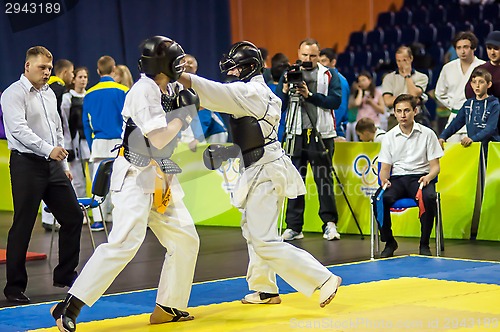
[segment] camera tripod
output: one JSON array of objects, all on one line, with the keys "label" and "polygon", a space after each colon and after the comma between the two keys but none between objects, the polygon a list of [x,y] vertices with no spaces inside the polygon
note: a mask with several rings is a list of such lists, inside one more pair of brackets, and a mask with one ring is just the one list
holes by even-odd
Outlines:
[{"label": "camera tripod", "polygon": [[[295,149],[297,116],[300,116],[299,107],[304,101],[302,96],[296,92],[289,94],[289,105],[285,123],[285,130],[284,149],[286,154],[292,159]],[[317,152],[326,159],[329,170],[328,175],[334,184],[332,173],[339,186],[352,216],[355,222],[361,236],[361,239],[364,239],[364,235],[347,196],[343,185],[338,176],[333,164],[333,160],[329,156],[328,150],[323,141],[321,133],[317,129],[310,113],[304,107],[304,110],[308,118],[312,125],[312,132],[316,141],[320,144],[321,150]],[[284,206],[283,204],[282,213],[282,217],[280,223],[280,234],[284,217]]]}]

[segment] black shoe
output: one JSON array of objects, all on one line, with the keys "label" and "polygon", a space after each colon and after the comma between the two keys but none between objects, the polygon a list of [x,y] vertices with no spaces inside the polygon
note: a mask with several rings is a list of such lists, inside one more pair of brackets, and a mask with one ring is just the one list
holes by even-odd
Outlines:
[{"label": "black shoe", "polygon": [[175,308],[162,306],[163,305],[156,304],[153,312],[150,316],[150,324],[159,324],[171,322],[179,322],[193,320],[194,316],[190,315],[188,312],[179,310]]},{"label": "black shoe", "polygon": [[431,250],[430,250],[429,246],[420,246],[419,250],[419,254],[421,255],[428,256],[432,256]]},{"label": "black shoe", "polygon": [[54,287],[58,287],[62,288],[67,287],[71,287],[75,281],[78,275],[79,274],[75,271],[74,271],[70,281],[66,280],[55,280],[54,278],[53,285]]},{"label": "black shoe", "polygon": [[380,257],[381,258],[386,258],[394,256],[394,252],[398,247],[398,245],[396,241],[394,240],[390,242],[387,242],[383,251],[381,252]]},{"label": "black shoe", "polygon": [[76,320],[84,303],[80,300],[72,295],[68,294],[67,298],[63,302],[59,302],[50,309],[51,314],[55,320],[59,331],[68,332],[72,332],[76,331]]},{"label": "black shoe", "polygon": [[10,302],[13,303],[22,304],[26,304],[30,303],[30,299],[22,292],[18,292],[20,293],[6,294],[5,295],[6,299]]}]

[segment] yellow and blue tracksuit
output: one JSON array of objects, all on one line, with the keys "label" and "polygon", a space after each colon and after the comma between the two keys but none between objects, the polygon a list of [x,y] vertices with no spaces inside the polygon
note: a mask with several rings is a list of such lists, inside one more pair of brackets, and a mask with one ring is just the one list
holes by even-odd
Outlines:
[{"label": "yellow and blue tracksuit", "polygon": [[122,84],[116,83],[110,76],[105,76],[100,78],[100,82],[95,85],[87,91],[84,99],[82,117],[85,135],[90,149],[92,149],[92,143],[94,139],[117,139],[121,138],[123,120],[121,114],[128,88]]}]

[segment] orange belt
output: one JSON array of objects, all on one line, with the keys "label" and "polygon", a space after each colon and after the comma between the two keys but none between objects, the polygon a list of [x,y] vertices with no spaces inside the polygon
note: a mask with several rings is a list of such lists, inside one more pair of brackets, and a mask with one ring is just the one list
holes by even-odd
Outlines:
[{"label": "orange belt", "polygon": [[[159,214],[163,214],[166,210],[171,198],[171,189],[169,183],[172,179],[173,175],[168,175],[162,172],[161,168],[157,162],[153,158],[148,166],[153,166],[156,172],[155,183],[155,190],[153,196],[153,206]],[[124,149],[122,146],[119,151],[119,156],[124,156]]]}]

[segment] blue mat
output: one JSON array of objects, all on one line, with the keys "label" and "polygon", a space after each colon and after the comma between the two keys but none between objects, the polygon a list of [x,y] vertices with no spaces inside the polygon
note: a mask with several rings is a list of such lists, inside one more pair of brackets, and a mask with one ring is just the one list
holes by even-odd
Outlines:
[{"label": "blue mat", "polygon": [[[355,284],[406,277],[414,277],[443,280],[493,284],[500,285],[500,263],[415,256],[403,256],[398,258],[339,265],[328,268],[334,273],[343,277],[343,285]],[[155,303],[156,289],[140,291],[103,296],[92,308],[84,307],[78,319],[79,322],[84,322],[142,314],[151,312]],[[50,315],[49,309],[55,302],[0,309],[0,331],[5,332],[21,331],[54,326],[54,321]],[[240,300],[248,291],[248,286],[244,277],[193,284],[189,307]],[[281,295],[296,291],[278,277],[278,283]]]}]

